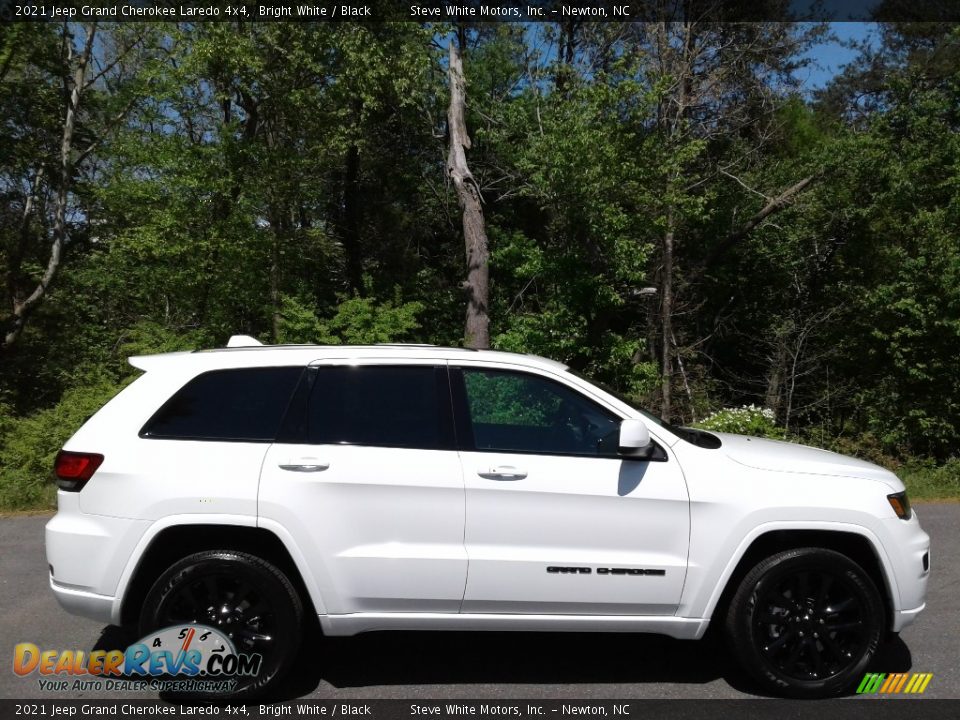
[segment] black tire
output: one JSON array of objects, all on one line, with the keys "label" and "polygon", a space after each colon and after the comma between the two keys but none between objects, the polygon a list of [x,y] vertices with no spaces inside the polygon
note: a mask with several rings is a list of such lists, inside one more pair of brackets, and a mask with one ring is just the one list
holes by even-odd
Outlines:
[{"label": "black tire", "polygon": [[821,548],[801,548],[781,552],[763,560],[744,577],[729,604],[723,623],[727,641],[746,672],[773,694],[796,698],[819,698],[836,696],[849,690],[860,681],[878,649],[886,627],[884,604],[874,583],[862,568],[844,554]]},{"label": "black tire", "polygon": [[236,688],[229,693],[165,693],[172,697],[248,699],[265,695],[281,681],[295,659],[300,642],[304,607],[298,593],[284,573],[272,564],[257,556],[233,550],[200,551],[173,564],[147,592],[140,618],[141,637],[170,625],[197,623],[216,628],[232,639],[239,653],[259,653],[263,657],[258,674],[251,678],[241,678]]}]

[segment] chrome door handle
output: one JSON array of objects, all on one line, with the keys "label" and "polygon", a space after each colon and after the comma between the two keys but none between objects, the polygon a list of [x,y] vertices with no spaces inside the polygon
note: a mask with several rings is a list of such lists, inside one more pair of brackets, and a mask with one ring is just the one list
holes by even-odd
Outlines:
[{"label": "chrome door handle", "polygon": [[280,464],[279,468],[283,470],[297,472],[318,472],[326,470],[329,468],[329,462],[320,462],[322,463],[306,464]]},{"label": "chrome door handle", "polygon": [[486,479],[499,480],[519,480],[527,477],[527,471],[511,466],[498,466],[487,469],[482,469],[478,470],[478,475]]}]

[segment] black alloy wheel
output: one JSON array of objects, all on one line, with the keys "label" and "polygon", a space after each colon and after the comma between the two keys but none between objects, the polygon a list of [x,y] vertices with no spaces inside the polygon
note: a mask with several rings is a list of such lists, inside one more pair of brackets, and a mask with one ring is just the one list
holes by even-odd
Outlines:
[{"label": "black alloy wheel", "polygon": [[849,558],[837,552],[820,548],[802,548],[779,553],[762,561],[743,579],[729,606],[726,621],[727,638],[744,668],[771,692],[792,697],[830,697],[848,690],[859,681],[877,650],[885,627],[885,611],[880,595],[867,573]]},{"label": "black alloy wheel", "polygon": [[238,654],[259,654],[262,659],[256,676],[237,677],[237,686],[228,693],[168,693],[178,697],[252,698],[262,696],[281,681],[296,656],[302,628],[303,608],[298,593],[283,572],[262,558],[242,552],[222,550],[196,553],[177,562],[162,575],[148,592],[141,615],[140,632],[145,636],[154,631],[169,627],[197,624],[214,628],[232,641]]}]

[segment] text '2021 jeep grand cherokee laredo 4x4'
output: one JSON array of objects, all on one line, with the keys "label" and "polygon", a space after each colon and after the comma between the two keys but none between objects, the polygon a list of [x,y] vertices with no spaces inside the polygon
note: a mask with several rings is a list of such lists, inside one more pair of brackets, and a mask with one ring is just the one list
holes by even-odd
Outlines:
[{"label": "text '2021 jeep grand cherokee laredo 4x4'", "polygon": [[59,511],[45,529],[51,587],[66,610],[106,622],[138,626],[143,634],[184,623],[214,628],[244,652],[260,655],[259,673],[234,687],[233,695],[264,693],[286,673],[298,647],[306,613],[316,613],[327,636],[391,629],[637,631],[700,639],[711,620],[723,627],[734,655],[767,690],[800,697],[835,695],[859,680],[887,631],[900,632],[924,607],[930,547],[897,476],[873,464],[794,444],[670,427],[550,360],[517,354],[417,346],[324,347],[306,346],[244,347],[257,341],[238,337],[222,350],[131,358],[145,373],[102,408],[69,440],[57,461]]}]

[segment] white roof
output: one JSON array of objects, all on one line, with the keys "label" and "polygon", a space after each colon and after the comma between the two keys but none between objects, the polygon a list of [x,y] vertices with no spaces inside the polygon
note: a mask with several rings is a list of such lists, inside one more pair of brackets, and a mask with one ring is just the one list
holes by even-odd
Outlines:
[{"label": "white roof", "polygon": [[150,370],[169,364],[207,369],[286,365],[305,365],[311,362],[326,360],[455,360],[468,360],[519,365],[555,371],[568,369],[563,363],[530,354],[412,344],[340,345],[263,345],[249,336],[234,336],[226,348],[130,357],[128,362],[142,370]]}]

